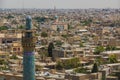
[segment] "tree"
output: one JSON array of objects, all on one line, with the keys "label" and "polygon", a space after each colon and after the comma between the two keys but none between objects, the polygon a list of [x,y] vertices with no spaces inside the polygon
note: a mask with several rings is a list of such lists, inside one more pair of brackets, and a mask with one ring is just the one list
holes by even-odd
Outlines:
[{"label": "tree", "polygon": [[57,31],[60,32],[60,28],[57,28]]},{"label": "tree", "polygon": [[48,37],[48,34],[46,32],[42,32],[41,35],[41,37]]},{"label": "tree", "polygon": [[118,61],[117,60],[117,56],[114,54],[113,54],[109,56],[109,62],[112,63],[117,63]]},{"label": "tree", "polygon": [[18,57],[14,54],[9,58],[12,59],[18,59]]},{"label": "tree", "polygon": [[92,19],[88,19],[88,20],[81,21],[81,22],[83,25],[84,26],[88,26],[93,22]]},{"label": "tree", "polygon": [[107,46],[106,49],[106,51],[111,51],[116,50],[118,49],[114,46]]},{"label": "tree", "polygon": [[83,43],[81,41],[79,45],[80,47],[84,47]]},{"label": "tree", "polygon": [[18,24],[19,23],[15,20],[14,20],[10,23],[14,24]]},{"label": "tree", "polygon": [[25,29],[25,26],[22,26],[22,25],[17,28],[19,29]]},{"label": "tree", "polygon": [[110,51],[111,49],[110,45],[109,47],[108,45],[106,48],[106,51]]},{"label": "tree", "polygon": [[55,45],[60,46],[63,44],[61,41],[56,41]]},{"label": "tree", "polygon": [[65,34],[60,36],[64,37],[62,38],[67,38],[68,37],[67,33],[65,36]]},{"label": "tree", "polygon": [[44,17],[35,17],[34,19],[38,22],[45,22],[46,20],[46,18]]},{"label": "tree", "polygon": [[71,58],[73,59],[69,59],[63,62],[60,62],[60,60],[57,64],[57,69],[64,69],[62,68],[69,69],[76,68],[80,66],[80,62],[79,58]]},{"label": "tree", "polygon": [[104,63],[103,62],[103,61],[101,57],[97,57],[95,61],[98,65],[98,66]]},{"label": "tree", "polygon": [[7,65],[7,62],[5,60],[1,59],[0,60],[0,65]]},{"label": "tree", "polygon": [[92,70],[92,73],[94,73],[98,72],[98,67],[97,63],[94,63]]},{"label": "tree", "polygon": [[52,50],[54,49],[54,45],[51,41],[51,43],[49,43],[48,48],[48,55],[49,57],[53,57],[52,54],[53,51]]},{"label": "tree", "polygon": [[94,53],[95,54],[99,54],[105,50],[103,46],[99,46],[95,48]]},{"label": "tree", "polygon": [[42,49],[38,50],[38,54],[39,54],[43,62],[45,60],[48,55],[47,50],[44,48],[40,48]]},{"label": "tree", "polygon": [[74,69],[74,72],[79,73],[88,73],[87,69],[88,70],[89,69],[81,67],[79,68]]},{"label": "tree", "polygon": [[68,25],[68,30],[71,29],[72,29],[72,27],[69,23]]},{"label": "tree", "polygon": [[70,62],[71,62],[71,66],[74,68],[78,67],[80,65],[80,61],[79,58],[72,58]]},{"label": "tree", "polygon": [[10,29],[6,26],[2,26],[1,25],[0,30],[7,30]]},{"label": "tree", "polygon": [[56,68],[60,70],[63,69],[64,66],[62,62],[58,61],[57,62]]},{"label": "tree", "polygon": [[10,14],[5,18],[9,19],[14,18],[14,16]]}]

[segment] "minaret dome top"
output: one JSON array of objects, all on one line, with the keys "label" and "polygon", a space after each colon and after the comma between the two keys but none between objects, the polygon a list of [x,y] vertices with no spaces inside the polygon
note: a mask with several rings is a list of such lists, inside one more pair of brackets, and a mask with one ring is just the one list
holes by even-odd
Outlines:
[{"label": "minaret dome top", "polygon": [[26,20],[31,20],[32,19],[31,16],[27,15],[29,16],[26,16]]}]

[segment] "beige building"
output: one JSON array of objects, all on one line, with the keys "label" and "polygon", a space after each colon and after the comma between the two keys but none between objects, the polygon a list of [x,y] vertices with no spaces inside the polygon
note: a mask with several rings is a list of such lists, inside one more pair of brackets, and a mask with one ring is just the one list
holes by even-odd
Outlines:
[{"label": "beige building", "polygon": [[22,32],[21,31],[11,30],[4,30],[0,32],[0,43],[12,43],[13,41],[17,41],[21,40],[22,36]]},{"label": "beige building", "polygon": [[105,57],[109,57],[109,56],[114,54],[115,55],[117,56],[117,59],[120,59],[120,50],[116,50],[114,51],[106,51],[102,53],[101,54]]},{"label": "beige building", "polygon": [[10,49],[10,52],[13,54],[17,54],[22,55],[23,49],[21,43],[17,42],[13,42],[15,43],[12,43],[12,45]]},{"label": "beige building", "polygon": [[59,31],[67,30],[68,29],[68,25],[65,23],[60,22],[58,23],[53,23],[51,27],[52,30],[56,31],[61,30]]}]

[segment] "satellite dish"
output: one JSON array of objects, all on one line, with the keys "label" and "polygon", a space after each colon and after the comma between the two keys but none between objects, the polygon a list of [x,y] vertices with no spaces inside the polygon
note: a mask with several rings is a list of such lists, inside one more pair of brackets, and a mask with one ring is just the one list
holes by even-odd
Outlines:
[{"label": "satellite dish", "polygon": [[46,76],[50,76],[50,73],[49,72],[45,72],[44,75]]}]

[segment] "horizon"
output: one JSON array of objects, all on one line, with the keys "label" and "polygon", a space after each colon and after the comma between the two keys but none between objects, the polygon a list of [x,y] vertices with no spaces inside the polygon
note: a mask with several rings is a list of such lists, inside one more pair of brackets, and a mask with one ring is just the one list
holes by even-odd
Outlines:
[{"label": "horizon", "polygon": [[[88,9],[120,9],[120,8],[56,8],[56,10],[63,10],[61,9],[65,10],[74,9],[72,10],[77,9],[82,10],[83,9],[87,10]],[[46,9],[50,10],[48,9],[53,10],[55,9],[53,8],[0,8],[1,9],[22,9],[20,10],[29,9],[45,9],[48,10]]]},{"label": "horizon", "polygon": [[26,8],[34,8],[38,9],[36,8],[43,9],[55,9],[53,8],[62,9],[82,9],[97,8],[101,8],[99,9],[108,8],[112,8],[119,9],[120,7],[119,5],[120,1],[118,0],[94,0],[90,1],[86,0],[70,0],[72,1],[64,0],[66,1],[62,0],[43,0],[45,1],[41,0],[43,1],[35,0],[29,0],[31,1],[25,0],[14,0],[10,1],[6,0],[1,0],[0,3],[0,8],[10,8],[8,9],[12,8],[10,9],[17,8],[21,8],[19,9]]}]

